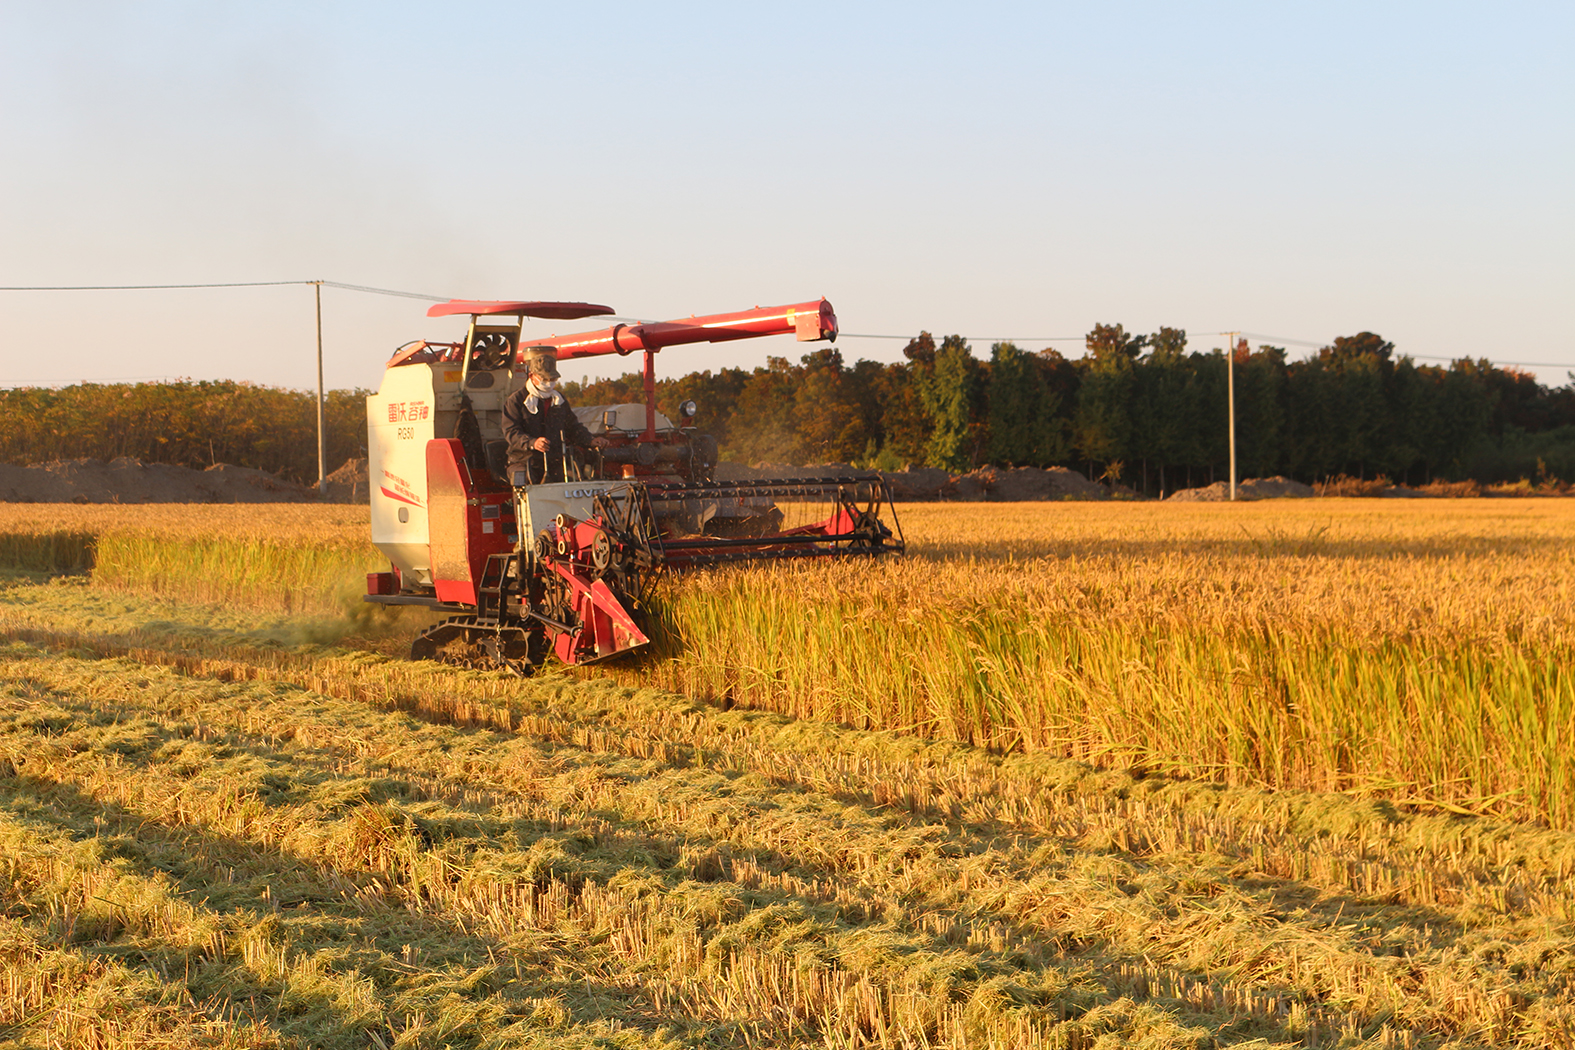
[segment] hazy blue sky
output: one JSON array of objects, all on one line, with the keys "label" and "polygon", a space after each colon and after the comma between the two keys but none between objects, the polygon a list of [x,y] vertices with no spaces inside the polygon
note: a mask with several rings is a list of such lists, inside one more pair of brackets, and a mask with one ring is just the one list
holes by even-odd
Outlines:
[{"label": "hazy blue sky", "polygon": [[[1097,322],[1186,327],[1196,349],[1223,344],[1209,334],[1232,328],[1314,342],[1373,329],[1411,355],[1575,364],[1570,308],[1575,297],[1575,5],[1568,3],[519,4],[0,2],[0,285],[181,283],[317,278],[458,297],[586,299],[647,319],[830,297],[847,333],[965,333],[983,357],[991,337],[1079,336]],[[234,378],[304,388],[316,382],[310,288],[193,292],[0,293],[0,384],[150,377]],[[421,301],[324,291],[328,385],[375,386],[391,349],[411,337],[452,337],[461,322],[427,320]],[[803,352],[787,338],[665,353],[658,363],[669,374]],[[847,358],[898,359],[902,342],[845,339]],[[1563,384],[1565,366],[1538,372]]]}]

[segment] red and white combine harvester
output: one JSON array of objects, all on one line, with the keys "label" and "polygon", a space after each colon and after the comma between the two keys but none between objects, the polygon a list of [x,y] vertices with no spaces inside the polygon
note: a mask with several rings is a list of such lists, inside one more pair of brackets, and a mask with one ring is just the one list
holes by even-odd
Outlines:
[{"label": "red and white combine harvester", "polygon": [[[470,315],[463,343],[408,343],[390,360],[379,392],[367,399],[372,538],[391,563],[390,571],[368,575],[367,602],[423,606],[456,614],[420,633],[411,656],[528,672],[550,651],[567,665],[604,659],[648,644],[643,595],[657,573],[727,562],[814,557],[877,556],[904,550],[887,488],[878,475],[718,482],[716,441],[694,427],[697,405],[685,401],[676,422],[657,411],[654,360],[657,351],[677,345],[792,333],[799,341],[836,340],[837,322],[830,303],[824,300],[657,323],[617,324],[597,331],[521,342],[525,318],[570,319],[613,314],[611,308],[584,303],[451,301],[430,308],[428,316]],[[604,447],[582,454],[561,440],[531,468],[509,475],[503,412],[508,397],[526,384],[525,361],[546,353],[560,360],[611,354],[643,354],[644,404],[574,406],[574,415]]]}]

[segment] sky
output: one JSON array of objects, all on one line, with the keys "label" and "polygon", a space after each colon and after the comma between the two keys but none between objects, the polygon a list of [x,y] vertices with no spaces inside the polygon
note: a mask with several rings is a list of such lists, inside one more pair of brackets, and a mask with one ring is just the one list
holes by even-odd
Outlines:
[{"label": "sky", "polygon": [[[903,340],[854,337],[964,334],[982,358],[995,338],[1080,355],[1080,337],[1097,323],[1186,328],[1192,350],[1225,345],[1217,333],[1237,329],[1301,355],[1337,336],[1374,330],[1420,361],[1473,356],[1526,364],[1551,386],[1575,369],[1575,61],[1575,5],[1560,3],[724,3],[111,2],[0,0],[0,287],[321,280],[456,298],[581,300],[612,305],[622,317],[656,319],[829,298],[839,314],[845,359],[900,360]],[[313,288],[291,287],[140,291],[0,291],[0,386],[193,377],[310,389],[317,381]],[[392,350],[412,338],[455,339],[464,319],[427,319],[426,301],[329,288],[322,292],[325,383],[375,389]],[[662,374],[760,364],[814,348],[783,337],[664,351]],[[630,361],[565,362],[566,378],[622,373]],[[530,334],[585,330],[595,322],[531,322]]]}]

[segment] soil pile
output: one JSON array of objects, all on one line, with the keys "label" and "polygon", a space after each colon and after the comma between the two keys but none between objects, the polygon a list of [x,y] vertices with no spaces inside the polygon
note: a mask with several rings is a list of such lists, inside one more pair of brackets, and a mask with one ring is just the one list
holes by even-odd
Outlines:
[{"label": "soil pile", "polygon": [[328,488],[322,502],[349,504],[365,504],[369,498],[368,460],[363,458],[349,460],[337,470],[326,477]]},{"label": "soil pile", "polygon": [[895,500],[907,502],[938,500],[953,480],[952,474],[938,468],[915,468],[899,472],[881,472],[890,487]]},{"label": "soil pile", "polygon": [[847,464],[833,463],[798,466],[789,464],[761,463],[751,466],[727,462],[717,463],[714,473],[717,481],[726,481],[793,478],[825,479],[867,473]]},{"label": "soil pile", "polygon": [[940,491],[941,498],[967,501],[1018,502],[1052,500],[1103,500],[1112,498],[1112,491],[1105,486],[1089,480],[1081,474],[1063,467],[1040,468],[994,468],[986,467],[954,478]]},{"label": "soil pile", "polygon": [[107,462],[94,459],[77,459],[24,467],[0,463],[0,502],[147,503],[234,503],[301,502],[316,498],[313,491],[259,470],[219,464],[200,471],[168,464],[146,464],[127,456]]},{"label": "soil pile", "polygon": [[[1309,498],[1317,495],[1313,487],[1282,476],[1276,476],[1266,479],[1247,479],[1237,484],[1237,500],[1256,500],[1278,498]],[[1221,481],[1205,487],[1180,490],[1167,497],[1167,501],[1187,502],[1192,501],[1228,501],[1230,497],[1228,482]]]}]

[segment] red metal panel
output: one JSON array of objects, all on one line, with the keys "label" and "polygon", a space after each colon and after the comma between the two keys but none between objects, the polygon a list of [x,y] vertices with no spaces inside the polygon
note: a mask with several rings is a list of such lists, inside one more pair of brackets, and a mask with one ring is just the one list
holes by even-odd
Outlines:
[{"label": "red metal panel", "polygon": [[437,598],[443,601],[477,605],[475,583],[481,576],[490,555],[512,551],[510,537],[514,530],[511,489],[478,488],[465,462],[462,447],[458,439],[435,439],[427,442],[428,524],[432,575]]},{"label": "red metal panel", "polygon": [[442,601],[475,605],[476,595],[469,568],[468,539],[469,496],[472,488],[461,444],[456,438],[432,439],[426,445],[428,524],[431,572],[437,596]]},{"label": "red metal panel", "polygon": [[554,652],[563,663],[572,665],[586,663],[646,644],[649,640],[605,583],[601,580],[587,581],[560,562],[552,561],[547,565],[569,584],[571,605],[578,617],[581,625],[577,631],[557,633],[553,640]]},{"label": "red metal panel", "polygon": [[800,341],[824,338],[834,340],[838,329],[834,311],[827,300],[821,299],[804,303],[635,325],[616,325],[599,331],[532,340],[530,345],[556,347],[559,360],[616,353],[626,354],[638,351],[656,351],[668,346],[705,342],[717,342],[779,334],[795,334]]},{"label": "red metal panel", "polygon": [[539,318],[568,320],[585,317],[610,315],[615,312],[610,306],[579,302],[525,301],[476,301],[453,300],[429,307],[427,315],[431,318],[459,314],[488,315],[521,315]]}]

